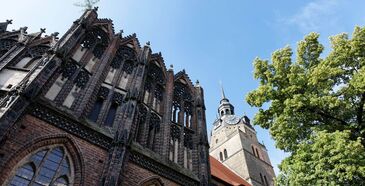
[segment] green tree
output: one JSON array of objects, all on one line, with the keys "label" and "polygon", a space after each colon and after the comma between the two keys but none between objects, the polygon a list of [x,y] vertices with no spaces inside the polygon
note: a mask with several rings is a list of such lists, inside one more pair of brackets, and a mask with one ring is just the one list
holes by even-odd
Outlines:
[{"label": "green tree", "polygon": [[[351,135],[348,138],[350,144],[359,142],[363,150],[365,142],[365,115],[364,111],[365,95],[365,28],[356,27],[351,39],[344,33],[330,38],[332,49],[327,57],[321,58],[324,47],[318,41],[319,34],[311,33],[298,43],[296,59],[293,63],[293,52],[289,46],[275,51],[272,55],[271,63],[267,60],[256,58],[254,62],[254,76],[260,83],[258,88],[247,95],[246,100],[252,106],[260,108],[254,119],[254,123],[269,130],[275,141],[277,147],[291,153],[291,156],[282,163],[282,173],[278,178],[284,180],[291,184],[298,183],[306,186],[305,177],[309,177],[314,173],[304,169],[295,169],[296,162],[307,161],[300,158],[307,149],[321,153],[321,148],[312,148],[311,145],[316,144],[313,137],[322,135],[321,130],[329,134],[333,133],[342,136],[335,131],[344,132]],[[315,172],[330,175],[329,170],[316,166]],[[332,182],[337,184],[346,183],[341,174],[337,174],[337,179]],[[329,161],[327,166],[336,167],[336,161]],[[365,181],[364,168],[358,179]],[[349,157],[357,159],[362,158],[364,153]],[[341,158],[345,158],[349,154],[343,150]],[[312,164],[319,159],[311,157]],[[318,181],[331,179],[318,177]],[[329,140],[336,140],[340,138],[325,138]],[[365,165],[358,164],[358,169]],[[315,156],[311,153],[307,156]],[[298,175],[302,178],[300,182]]]},{"label": "green tree", "polygon": [[85,10],[91,9],[101,0],[84,0],[83,3],[79,2],[74,4],[76,6],[81,7]]},{"label": "green tree", "polygon": [[277,179],[277,185],[365,185],[365,150],[359,137],[356,141],[351,140],[350,133],[349,131],[327,133],[324,131],[320,131],[315,133],[317,135],[312,135],[309,141],[298,144],[298,150],[293,155],[283,160],[280,166],[282,172]]}]

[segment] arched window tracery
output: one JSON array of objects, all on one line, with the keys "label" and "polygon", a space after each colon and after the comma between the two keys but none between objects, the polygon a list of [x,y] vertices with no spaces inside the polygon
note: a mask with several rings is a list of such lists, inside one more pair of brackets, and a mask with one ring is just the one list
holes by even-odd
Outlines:
[{"label": "arched window tracery", "polygon": [[[104,83],[104,86],[101,86],[98,93],[96,100],[91,110],[88,115],[88,119],[101,125],[109,127],[113,127],[116,116],[119,108],[122,103],[124,98],[124,94],[120,93],[116,90],[111,87],[108,88]],[[105,118],[102,117],[104,114]],[[107,109],[103,108],[107,107]]]},{"label": "arched window tracery", "polygon": [[148,129],[147,142],[147,147],[153,150],[155,150],[156,140],[157,134],[160,130],[160,125],[161,121],[160,117],[156,114],[155,113],[151,113]]},{"label": "arched window tracery", "polygon": [[134,69],[136,65],[136,52],[131,48],[127,46],[120,46],[117,51],[111,63],[109,71],[107,77],[105,81],[108,83],[112,84],[112,83],[116,76],[118,83],[117,81],[117,85],[119,88],[126,89],[128,83],[132,75]]},{"label": "arched window tracery", "polygon": [[[172,120],[173,122],[171,126],[170,154],[170,160],[176,162],[177,162],[177,158],[179,153],[181,152],[183,156],[183,162],[180,162],[182,166],[188,169],[192,170],[192,162],[193,142],[192,137],[194,133],[192,129],[193,108],[192,97],[192,93],[190,89],[189,89],[187,85],[177,80],[174,85],[173,99],[172,110]],[[180,131],[183,133],[181,137],[181,133],[176,131]],[[178,144],[183,142],[182,146]],[[177,136],[178,133],[180,136]]]},{"label": "arched window tracery", "polygon": [[92,50],[93,55],[97,58],[99,59],[101,58],[109,43],[109,38],[106,32],[101,29],[102,28],[97,27],[93,27],[93,28],[86,32],[85,36],[80,45],[81,45],[82,48],[86,48]]},{"label": "arched window tracery", "polygon": [[138,121],[137,123],[138,125],[136,133],[135,137],[136,136],[135,140],[140,143],[142,144],[144,141],[143,142],[144,135],[143,137],[144,133],[144,128],[146,120],[147,115],[147,111],[146,107],[145,107],[141,105],[140,106],[138,112]]},{"label": "arched window tracery", "polygon": [[184,84],[180,82],[176,82],[174,88],[174,92],[173,99],[174,103],[173,105],[172,112],[175,113],[177,112],[177,108],[179,108],[178,118],[175,118],[175,122],[176,122],[186,127],[191,128],[191,120],[193,111],[192,106],[193,108],[192,101],[192,96],[191,92],[188,87]]},{"label": "arched window tracery", "polygon": [[17,169],[14,176],[9,180],[9,185],[38,185],[43,186],[49,185],[66,186],[71,184],[73,178],[72,167],[71,167],[68,154],[62,146],[55,146],[40,150],[35,153],[29,156],[20,162],[26,162]]},{"label": "arched window tracery", "polygon": [[156,64],[158,62],[151,62],[148,67],[147,70],[147,77],[145,81],[144,88],[144,100],[143,98],[144,103],[151,106],[156,112],[160,113],[162,110],[162,105],[165,89],[164,87],[165,79],[162,69]]}]

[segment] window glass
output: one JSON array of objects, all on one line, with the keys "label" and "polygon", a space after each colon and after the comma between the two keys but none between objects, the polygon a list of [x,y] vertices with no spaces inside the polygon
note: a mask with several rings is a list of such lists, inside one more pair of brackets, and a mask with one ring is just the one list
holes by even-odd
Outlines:
[{"label": "window glass", "polygon": [[[55,185],[59,186],[68,185],[69,181],[69,177],[71,174],[69,160],[64,151],[63,148],[58,146],[53,148],[40,150],[32,155],[27,159],[27,163],[22,166],[18,169],[13,177],[10,182],[10,185],[19,186],[26,186],[30,185],[41,186]],[[55,179],[54,183],[51,182]]]},{"label": "window glass", "polygon": [[17,170],[16,174],[12,180],[11,179],[10,185],[15,186],[26,186],[31,182],[29,181],[33,178],[34,172],[35,172],[33,167],[32,167],[31,163],[29,163],[24,165]]}]

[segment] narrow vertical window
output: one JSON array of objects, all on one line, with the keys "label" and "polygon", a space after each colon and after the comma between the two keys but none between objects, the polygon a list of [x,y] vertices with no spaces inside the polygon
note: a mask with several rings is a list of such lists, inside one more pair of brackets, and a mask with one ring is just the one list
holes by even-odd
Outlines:
[{"label": "narrow vertical window", "polygon": [[228,157],[227,151],[228,150],[224,149],[224,158],[227,159]]},{"label": "narrow vertical window", "polygon": [[256,156],[254,147],[252,146],[251,145],[252,151],[254,156]]},{"label": "narrow vertical window", "polygon": [[264,176],[265,184],[267,186],[269,186],[266,176]]},{"label": "narrow vertical window", "polygon": [[109,110],[105,121],[105,125],[111,127],[113,126],[113,124],[115,117],[118,106],[116,103],[112,103],[112,105],[111,105]]},{"label": "narrow vertical window", "polygon": [[219,153],[220,159],[222,162],[223,160],[223,156],[222,152]]},{"label": "narrow vertical window", "polygon": [[265,183],[262,175],[260,172],[260,176],[262,185],[266,184]]},{"label": "narrow vertical window", "polygon": [[260,160],[260,156],[257,148],[255,148],[256,150],[256,155]]},{"label": "narrow vertical window", "polygon": [[92,110],[89,114],[88,117],[91,121],[96,122],[98,118],[98,116],[101,110],[103,103],[103,99],[99,98],[96,101]]}]

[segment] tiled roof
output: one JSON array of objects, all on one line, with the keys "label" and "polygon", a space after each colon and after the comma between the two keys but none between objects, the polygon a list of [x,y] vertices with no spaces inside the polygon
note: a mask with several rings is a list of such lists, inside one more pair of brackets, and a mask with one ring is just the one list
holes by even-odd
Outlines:
[{"label": "tiled roof", "polygon": [[213,157],[211,156],[209,156],[210,163],[211,169],[211,175],[233,186],[251,186],[249,183],[239,176],[233,172],[220,162]]}]

